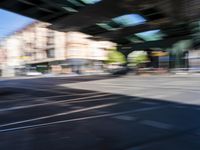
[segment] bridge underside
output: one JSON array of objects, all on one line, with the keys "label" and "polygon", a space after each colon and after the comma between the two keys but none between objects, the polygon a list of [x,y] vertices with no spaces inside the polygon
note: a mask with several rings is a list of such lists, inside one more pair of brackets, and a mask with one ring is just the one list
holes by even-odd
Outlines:
[{"label": "bridge underside", "polygon": [[[195,25],[193,28],[192,23],[198,21],[200,17],[200,4],[199,0],[139,0],[87,0],[1,0],[0,7],[1,8],[27,16],[38,20],[47,22],[51,24],[49,27],[56,30],[63,31],[79,31],[91,35],[93,39],[100,40],[109,40],[117,43],[122,51],[131,51],[139,49],[148,49],[155,47],[165,48],[180,40],[193,38]],[[150,33],[148,38],[146,34],[148,31]],[[136,22],[132,21],[137,18]]]}]

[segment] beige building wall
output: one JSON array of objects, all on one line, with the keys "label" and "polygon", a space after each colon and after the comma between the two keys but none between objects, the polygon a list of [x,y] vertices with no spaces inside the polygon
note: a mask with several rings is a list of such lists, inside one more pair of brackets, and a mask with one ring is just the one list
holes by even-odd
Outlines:
[{"label": "beige building wall", "polygon": [[109,49],[117,45],[113,43],[106,41],[96,41],[88,39],[89,36],[85,34],[77,32],[69,32],[65,35],[67,35],[66,42],[66,58],[72,59],[75,58],[80,58],[94,60],[106,60],[108,52],[107,49]]},{"label": "beige building wall", "polygon": [[65,55],[66,47],[66,33],[60,32],[55,31],[55,40],[54,38],[55,44],[55,58],[59,60],[63,60],[67,57]]},{"label": "beige building wall", "polygon": [[20,59],[22,51],[21,50],[21,45],[22,45],[20,37],[16,35],[13,35],[9,37],[10,38],[5,39],[3,43],[4,43],[2,47],[5,51],[6,55],[6,60],[3,66],[2,67],[2,76],[11,77],[9,76],[14,76],[15,74],[15,68],[16,68],[22,65],[22,60]]},{"label": "beige building wall", "polygon": [[69,32],[65,35],[67,36],[66,41],[66,58],[71,59],[78,58],[78,59],[82,58],[83,59],[87,59],[88,57],[88,43],[92,40],[87,39],[88,36],[82,33],[76,32]]},{"label": "beige building wall", "polygon": [[[76,59],[76,58],[80,59],[101,60],[107,60],[107,50],[115,45],[113,43],[104,41],[100,42],[94,41],[89,39],[90,36],[79,32],[67,32],[67,33],[55,31],[47,28],[49,24],[41,22],[36,22],[31,24],[10,36],[4,40],[4,45],[3,47],[6,51],[7,55],[6,64],[7,68],[17,68],[18,66],[22,66],[28,64],[37,64],[47,62],[60,61],[68,59]],[[53,67],[58,67],[57,65]]]},{"label": "beige building wall", "polygon": [[108,54],[108,49],[110,49],[115,46],[117,46],[114,43],[106,41],[92,41],[90,42],[89,51],[89,59],[94,60],[98,60],[102,61],[107,60],[108,56],[107,58]]},{"label": "beige building wall", "polygon": [[[24,33],[21,36],[25,39],[29,38],[31,40],[27,41],[23,41],[23,42],[25,45],[24,50],[23,48],[24,56],[21,56],[25,58],[25,63],[31,63],[41,61],[39,60],[44,61],[46,59],[47,59],[46,51],[45,51],[47,48],[47,33],[48,31],[46,27],[48,25],[45,23],[35,23],[34,25],[28,26],[26,30],[22,31]],[[27,34],[26,35],[26,36],[23,35]],[[26,48],[29,47],[28,49]]]},{"label": "beige building wall", "polygon": [[5,65],[6,61],[6,54],[5,50],[1,48],[0,51],[0,70],[2,70]]},{"label": "beige building wall", "polygon": [[20,37],[16,35],[10,37],[5,41],[6,57],[7,55],[6,65],[9,67],[16,67],[21,65],[22,64],[22,60],[20,58],[22,53],[21,49],[21,45],[22,45]]}]

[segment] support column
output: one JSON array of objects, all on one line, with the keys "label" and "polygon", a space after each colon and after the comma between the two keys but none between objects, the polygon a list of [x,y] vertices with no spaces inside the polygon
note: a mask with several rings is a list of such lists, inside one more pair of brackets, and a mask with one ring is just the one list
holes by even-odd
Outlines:
[{"label": "support column", "polygon": [[124,67],[126,67],[128,69],[129,60],[128,59],[128,54],[129,56],[130,52],[128,52],[117,50],[124,55],[125,60]]}]

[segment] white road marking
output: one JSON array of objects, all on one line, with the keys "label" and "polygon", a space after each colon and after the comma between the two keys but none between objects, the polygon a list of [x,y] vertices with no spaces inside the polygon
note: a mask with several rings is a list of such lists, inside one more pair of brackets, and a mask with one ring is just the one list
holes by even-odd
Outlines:
[{"label": "white road marking", "polygon": [[132,116],[124,115],[121,115],[117,116],[113,117],[113,118],[121,120],[130,121],[136,120],[137,118]]},{"label": "white road marking", "polygon": [[100,95],[100,92],[90,92],[92,93],[88,93],[74,94],[70,94],[72,95],[66,94],[61,95],[49,96],[45,96],[30,98],[29,94],[28,96],[27,94],[27,98],[22,98],[14,100],[9,100],[11,101],[5,100],[1,100],[0,103],[11,102],[17,102],[24,101],[28,99],[29,101],[32,100],[40,101],[41,100],[46,100],[44,99],[48,100],[49,99],[62,97],[69,96],[85,96],[89,95],[87,96],[91,95],[95,95],[99,93]]},{"label": "white road marking", "polygon": [[[88,93],[75,93],[67,91],[59,91],[51,89],[37,88],[39,87],[35,88],[28,86],[18,87],[20,86],[14,87],[16,86],[7,86],[3,88],[8,88],[23,89],[27,89],[35,91],[43,91],[48,92],[57,93],[65,95],[67,94],[72,95],[84,95]],[[90,92],[93,93],[101,93],[97,91],[93,91],[95,92]],[[67,90],[66,88],[65,90]]]},{"label": "white road marking", "polygon": [[39,117],[31,119],[23,120],[24,121],[19,121],[11,123],[7,123],[7,124],[0,125],[0,127],[5,127],[9,126],[14,125],[25,123],[36,121],[47,119],[55,117],[59,117],[60,116],[72,114],[86,111],[91,110],[102,108],[103,108],[116,105],[120,103],[108,103],[110,104],[99,105],[91,107],[89,107],[81,109],[69,111],[61,113],[59,113],[47,116]]},{"label": "white road marking", "polygon": [[57,91],[49,89],[35,88],[27,86],[18,87],[20,86],[15,87],[11,86],[7,86],[7,88],[11,88],[22,89],[27,89],[37,91],[44,91],[42,92],[46,91],[44,92],[50,92],[64,94],[71,94],[71,92],[66,92],[68,91],[65,92]]},{"label": "white road marking", "polygon": [[96,99],[92,99],[90,100],[91,99],[87,100],[80,100],[68,102],[70,104],[80,103],[89,102],[102,101],[110,100],[114,99],[118,99],[124,96],[117,96],[113,97],[109,97],[111,98],[107,97],[103,99],[102,98],[104,97]]},{"label": "white road marking", "polygon": [[173,126],[169,124],[161,122],[150,120],[144,120],[140,122],[142,124],[154,127],[162,129],[168,129],[168,130],[173,128]]},{"label": "white road marking", "polygon": [[99,95],[96,95],[84,97],[79,98],[75,98],[66,100],[57,101],[44,103],[38,104],[27,105],[12,107],[10,108],[0,109],[0,112],[9,111],[23,109],[36,107],[40,106],[44,106],[49,105],[63,103],[68,103],[80,100],[88,99],[93,98],[108,96],[113,95],[111,94],[103,94]]},{"label": "white road marking", "polygon": [[133,110],[120,112],[114,113],[112,113],[100,115],[91,116],[78,118],[65,120],[58,121],[46,123],[44,123],[32,125],[23,126],[19,127],[4,129],[0,130],[0,134],[2,132],[14,131],[17,130],[21,130],[25,129],[34,128],[46,126],[58,124],[65,123],[80,121],[94,119],[106,117],[110,117],[118,115],[123,115],[127,114],[140,112],[143,111],[147,111],[151,110],[160,109],[166,107],[166,105],[164,106],[157,106],[148,108],[144,108]]}]

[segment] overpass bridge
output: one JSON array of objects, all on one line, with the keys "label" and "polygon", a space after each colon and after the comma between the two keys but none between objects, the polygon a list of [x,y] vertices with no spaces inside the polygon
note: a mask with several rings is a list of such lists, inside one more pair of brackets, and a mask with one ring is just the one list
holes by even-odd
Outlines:
[{"label": "overpass bridge", "polygon": [[[168,48],[178,41],[189,39],[195,39],[196,32],[196,28],[198,28],[198,22],[196,26],[195,22],[200,20],[200,10],[199,8],[200,4],[199,0],[139,0],[141,1],[135,0],[0,0],[0,8],[4,9],[26,16],[42,21],[50,23],[49,29],[50,28],[60,31],[78,31],[94,36],[91,38],[98,40],[109,40],[117,43],[121,52],[128,54],[134,50],[143,49],[147,50],[153,48]],[[193,46],[198,48],[199,42],[197,39]]]}]

